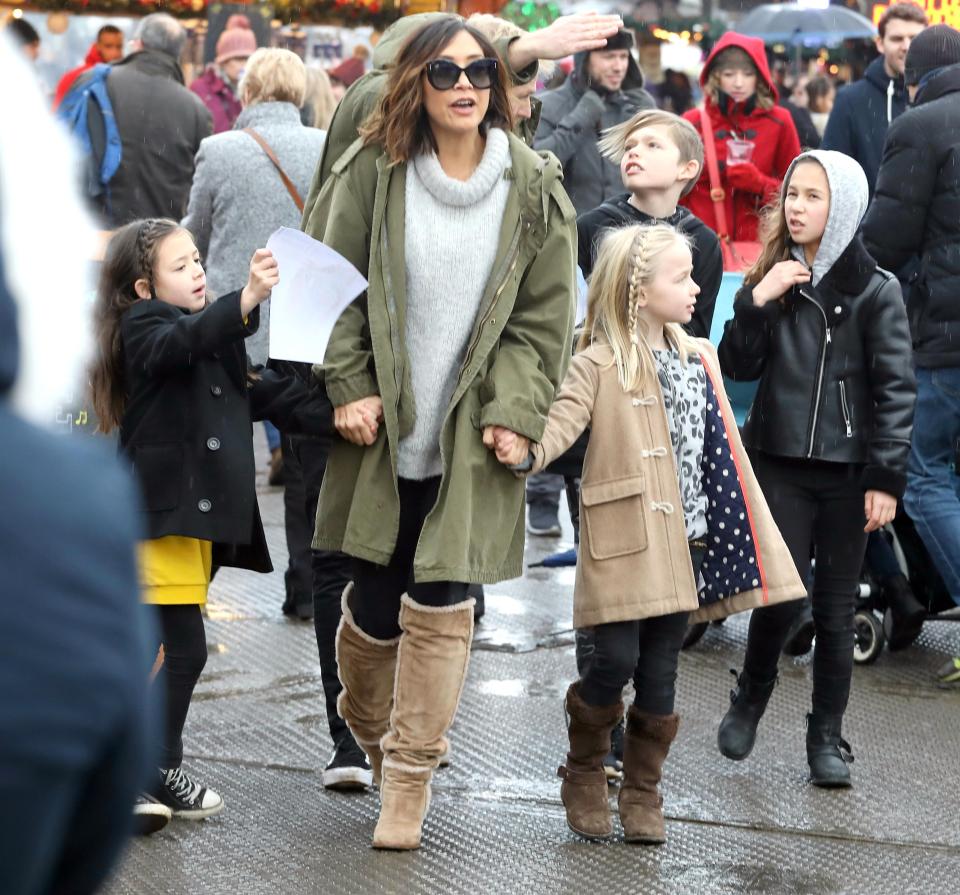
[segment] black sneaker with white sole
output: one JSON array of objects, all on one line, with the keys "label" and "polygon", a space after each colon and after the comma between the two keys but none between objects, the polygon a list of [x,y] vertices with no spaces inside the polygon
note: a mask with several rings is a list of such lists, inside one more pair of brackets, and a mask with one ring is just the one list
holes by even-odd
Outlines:
[{"label": "black sneaker with white sole", "polygon": [[362,790],[372,785],[373,781],[372,771],[366,755],[352,737],[348,735],[336,745],[335,750],[328,764],[322,773],[322,785],[327,789],[341,791]]},{"label": "black sneaker with white sole", "polygon": [[621,719],[611,732],[611,750],[603,761],[604,770],[608,783],[617,783],[623,778],[624,718]]},{"label": "black sneaker with white sole", "polygon": [[195,820],[206,818],[220,813],[224,806],[223,800],[218,793],[194,781],[179,768],[159,769],[160,785],[155,794],[158,800],[170,808],[174,817]]},{"label": "black sneaker with white sole", "polygon": [[134,822],[134,834],[140,836],[148,836],[164,828],[172,818],[172,810],[148,794],[141,793],[137,798],[133,808]]}]

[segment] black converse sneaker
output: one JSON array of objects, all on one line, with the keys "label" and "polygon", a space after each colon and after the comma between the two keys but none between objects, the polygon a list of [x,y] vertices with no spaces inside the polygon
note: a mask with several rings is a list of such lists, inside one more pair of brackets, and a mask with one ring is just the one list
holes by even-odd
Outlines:
[{"label": "black converse sneaker", "polygon": [[140,836],[148,836],[164,828],[169,822],[173,814],[170,808],[145,793],[141,793],[137,798],[133,808],[134,822],[134,834]]},{"label": "black converse sneaker", "polygon": [[160,786],[156,794],[159,801],[166,805],[172,810],[173,816],[188,819],[201,819],[218,814],[223,809],[224,801],[218,793],[195,782],[179,768],[159,769],[160,779]]},{"label": "black converse sneaker", "polygon": [[322,773],[322,785],[327,789],[342,791],[365,789],[373,784],[373,775],[367,757],[351,735],[347,735],[335,746],[335,750],[328,764]]}]

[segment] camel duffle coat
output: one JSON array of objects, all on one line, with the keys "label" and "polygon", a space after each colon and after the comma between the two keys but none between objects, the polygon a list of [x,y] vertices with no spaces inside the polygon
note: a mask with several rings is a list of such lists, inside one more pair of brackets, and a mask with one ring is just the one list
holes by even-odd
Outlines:
[{"label": "camel duffle coat", "polygon": [[740,439],[735,419],[723,386],[716,351],[707,340],[697,339],[708,385],[703,485],[709,497],[707,545],[699,594],[690,559],[677,472],[661,388],[655,374],[649,374],[639,393],[630,394],[621,387],[611,348],[596,344],[576,355],[551,410],[541,442],[533,447],[535,473],[566,451],[588,425],[592,428],[581,480],[581,543],[578,557],[574,599],[574,624],[576,628],[691,611],[691,622],[719,619],[737,612],[804,597],[807,592],[767,506]]}]

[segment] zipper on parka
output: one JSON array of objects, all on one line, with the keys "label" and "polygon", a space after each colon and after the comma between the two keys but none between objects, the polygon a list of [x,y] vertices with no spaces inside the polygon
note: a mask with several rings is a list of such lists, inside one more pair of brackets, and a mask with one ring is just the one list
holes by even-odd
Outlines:
[{"label": "zipper on parka", "polygon": [[845,382],[841,379],[839,383],[842,410],[846,431],[846,437],[851,438],[853,434],[851,417],[846,393]]},{"label": "zipper on parka", "polygon": [[807,459],[812,458],[814,450],[815,438],[818,423],[827,352],[832,340],[832,333],[826,313],[817,300],[800,288],[798,291],[801,296],[811,302],[822,316],[825,328],[825,339],[821,345],[818,366],[818,374],[815,388],[813,409],[807,449]]}]

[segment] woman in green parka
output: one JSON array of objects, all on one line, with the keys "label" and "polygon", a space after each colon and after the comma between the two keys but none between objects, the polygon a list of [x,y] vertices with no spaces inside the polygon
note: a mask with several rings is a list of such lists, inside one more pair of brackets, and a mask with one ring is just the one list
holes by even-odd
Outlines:
[{"label": "woman in green parka", "polygon": [[343,690],[337,707],[368,756],[382,791],[374,847],[417,849],[429,800],[431,775],[443,753],[466,675],[473,624],[473,600],[467,598],[467,582],[490,583],[521,575],[524,532],[524,485],[498,463],[490,448],[501,429],[536,443],[566,366],[572,332],[576,239],[574,211],[562,187],[560,165],[552,155],[535,153],[511,133],[512,121],[504,73],[491,43],[457,16],[444,16],[412,35],[390,71],[386,91],[355,144],[337,160],[309,218],[307,230],[367,273],[368,292],[347,309],[334,328],[322,369],[342,441],[331,452],[319,503],[314,546],[351,555],[353,584],[345,592],[336,653]]}]

